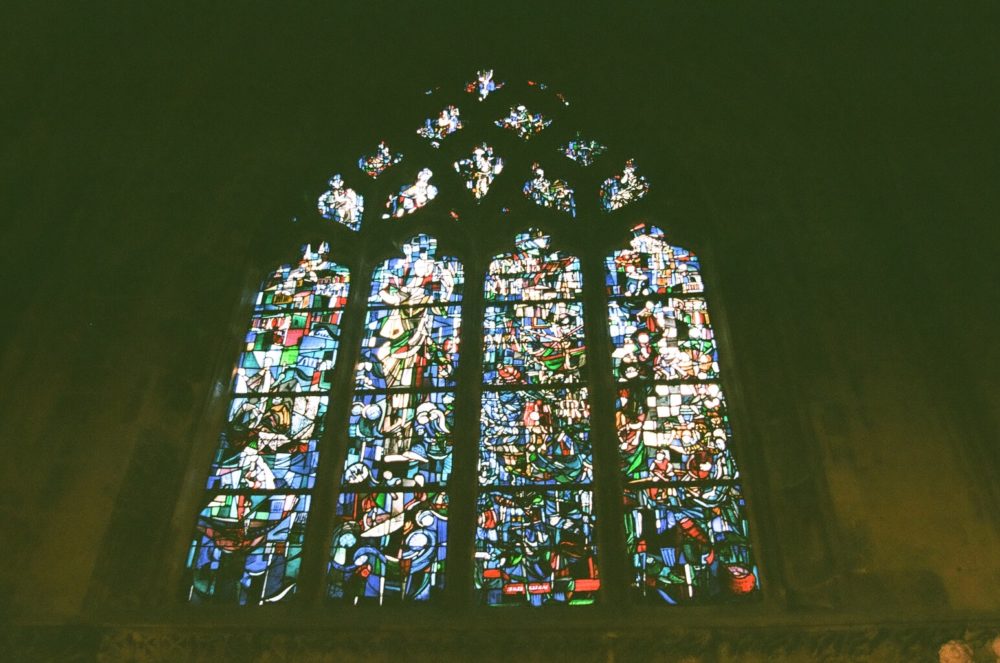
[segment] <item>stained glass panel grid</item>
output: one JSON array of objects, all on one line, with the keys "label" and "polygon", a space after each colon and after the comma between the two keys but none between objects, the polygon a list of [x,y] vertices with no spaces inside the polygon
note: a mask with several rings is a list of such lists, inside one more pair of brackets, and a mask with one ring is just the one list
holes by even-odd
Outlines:
[{"label": "stained glass panel grid", "polygon": [[759,589],[758,571],[753,560],[743,494],[736,484],[704,487],[660,486],[625,491],[626,542],[634,573],[632,583],[634,592],[645,600],[674,605],[738,600],[755,594]]},{"label": "stained glass panel grid", "polygon": [[583,605],[593,603],[600,584],[596,559],[597,551],[593,541],[594,517],[591,492],[586,490],[538,492],[487,492],[480,495],[477,503],[476,570],[476,586],[481,602],[490,606],[528,605],[537,606],[554,604]]},{"label": "stained glass panel grid", "polygon": [[609,319],[611,339],[613,346],[612,359],[615,378],[620,381],[640,379],[671,380],[691,379],[710,380],[719,377],[718,352],[705,300],[700,298],[672,298],[665,300],[622,300],[609,302]]},{"label": "stained glass panel grid", "polygon": [[192,542],[187,563],[191,584],[189,600],[194,603],[237,603],[241,605],[275,603],[296,592],[299,569],[310,499],[308,495],[276,494],[229,494],[212,497],[201,511],[197,525],[198,537]]},{"label": "stained glass panel grid", "polygon": [[518,486],[586,483],[592,480],[592,461],[589,428],[590,409],[587,388],[568,389],[509,391],[485,391],[482,396],[481,443],[479,466],[479,483],[483,486]]},{"label": "stained glass panel grid", "polygon": [[427,601],[441,592],[444,586],[447,537],[448,501],[445,493],[399,492],[347,493],[341,495],[337,508],[329,568],[329,598],[353,604],[372,603],[378,604]]},{"label": "stained glass panel grid", "polygon": [[581,370],[586,361],[583,312],[583,305],[578,302],[551,302],[532,304],[516,304],[501,306],[487,306],[484,318],[484,384],[540,384],[578,382],[581,378]]},{"label": "stained glass panel grid", "polygon": [[393,394],[360,394],[356,396],[350,412],[349,445],[343,481],[353,488],[362,487],[396,486],[413,488],[431,484],[446,484],[451,474],[454,420],[454,392],[415,393],[405,392]]}]

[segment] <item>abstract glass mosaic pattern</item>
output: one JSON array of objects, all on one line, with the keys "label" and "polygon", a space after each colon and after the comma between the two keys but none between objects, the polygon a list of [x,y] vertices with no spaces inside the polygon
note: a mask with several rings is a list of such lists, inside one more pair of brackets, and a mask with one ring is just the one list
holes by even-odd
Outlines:
[{"label": "abstract glass mosaic pattern", "polygon": [[552,123],[552,119],[547,119],[539,113],[532,113],[523,105],[511,106],[508,116],[498,119],[495,123],[498,127],[510,130],[519,138],[526,141],[540,133]]},{"label": "abstract glass mosaic pattern", "polygon": [[627,548],[633,566],[632,588],[643,599],[671,605],[740,600],[756,593],[760,585],[752,554],[745,505],[738,481],[740,474],[732,451],[733,439],[724,393],[719,381],[719,359],[697,259],[690,251],[668,244],[660,228],[636,225],[629,248],[611,253],[606,262],[613,372],[619,387],[614,411],[624,495]]},{"label": "abstract glass mosaic pattern", "polygon": [[605,180],[600,189],[600,197],[603,210],[607,212],[618,210],[644,197],[649,192],[649,184],[646,178],[637,174],[634,161],[629,159],[622,174]]},{"label": "abstract glass mosaic pattern", "polygon": [[494,155],[493,148],[484,142],[474,149],[471,155],[455,162],[454,167],[461,177],[477,202],[486,196],[496,176],[502,172],[504,163],[500,157]]},{"label": "abstract glass mosaic pattern", "polygon": [[398,194],[390,195],[385,206],[387,211],[382,215],[382,219],[400,219],[407,215],[411,214],[424,207],[437,196],[438,191],[437,187],[429,183],[433,173],[429,168],[424,168],[418,172],[416,181],[401,187]]},{"label": "abstract glass mosaic pattern", "polygon": [[495,256],[488,267],[484,289],[485,299],[483,377],[479,455],[479,524],[477,529],[475,581],[480,602],[493,606],[511,605],[584,604],[592,602],[600,585],[593,542],[592,477],[589,398],[582,369],[586,363],[579,259],[550,249],[550,238],[540,231],[530,230],[515,237],[515,251]]},{"label": "abstract glass mosaic pattern", "polygon": [[381,141],[374,152],[370,154],[362,155],[358,161],[358,167],[367,175],[375,179],[392,166],[403,160],[403,153],[393,153],[385,141]]},{"label": "abstract glass mosaic pattern", "polygon": [[342,493],[337,507],[328,574],[330,599],[352,605],[373,604],[381,605],[430,600],[442,591],[444,584],[447,537],[448,501],[445,493],[400,491],[394,492]]},{"label": "abstract glass mosaic pattern", "polygon": [[532,170],[534,177],[526,182],[523,187],[524,195],[541,207],[554,209],[574,217],[576,213],[576,206],[573,189],[569,187],[567,182],[559,179],[551,180],[547,178],[544,171],[537,163],[533,163]]},{"label": "abstract glass mosaic pattern", "polygon": [[424,125],[416,131],[418,135],[429,140],[432,147],[436,148],[440,147],[442,140],[448,136],[460,130],[463,126],[460,117],[460,110],[453,105],[449,105],[440,112],[436,117],[426,119]]},{"label": "abstract glass mosaic pattern", "polygon": [[323,243],[316,252],[307,245],[298,264],[281,266],[267,278],[257,296],[249,329],[236,368],[226,426],[222,432],[207,483],[205,497],[187,562],[188,600],[195,603],[264,604],[278,602],[295,593],[304,532],[316,476],[333,371],[339,345],[341,315],[349,294],[350,275],[346,268],[329,260],[329,246]]},{"label": "abstract glass mosaic pattern", "polygon": [[569,159],[584,167],[592,165],[597,157],[601,155],[607,150],[606,146],[593,139],[585,139],[578,131],[575,137],[567,142],[561,149],[561,153]]},{"label": "abstract glass mosaic pattern", "polygon": [[462,264],[450,257],[437,258],[437,240],[421,233],[402,246],[402,257],[390,258],[374,270],[365,327],[355,374],[355,392],[348,425],[348,450],[344,468],[336,534],[333,539],[329,567],[329,598],[352,604],[429,600],[441,591],[445,577],[447,514],[447,488],[452,470],[455,388],[464,279]]},{"label": "abstract glass mosaic pattern", "polygon": [[477,585],[482,601],[491,606],[529,605],[540,606],[553,604],[584,605],[593,603],[600,585],[597,568],[592,494],[589,490],[548,490],[544,491],[489,491],[480,494],[477,504],[477,529],[475,559]]},{"label": "abstract glass mosaic pattern", "polygon": [[364,208],[364,198],[352,189],[346,187],[340,174],[336,174],[328,181],[329,189],[320,196],[317,203],[319,212],[323,218],[332,220],[345,226],[354,231],[360,231]]},{"label": "abstract glass mosaic pattern", "polygon": [[477,71],[475,80],[466,83],[465,92],[477,95],[477,100],[481,102],[486,100],[489,95],[502,88],[506,82],[495,80],[493,69],[486,69]]}]

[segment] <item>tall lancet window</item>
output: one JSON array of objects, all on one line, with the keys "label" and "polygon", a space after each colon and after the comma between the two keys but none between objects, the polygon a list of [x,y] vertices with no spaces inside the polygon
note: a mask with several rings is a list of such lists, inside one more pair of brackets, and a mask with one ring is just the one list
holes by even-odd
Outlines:
[{"label": "tall lancet window", "polygon": [[718,356],[697,258],[687,250],[668,244],[659,228],[640,225],[634,228],[630,248],[613,252],[606,260],[613,370],[618,384],[616,419],[625,504],[627,546],[633,569],[632,584],[636,594],[654,601],[680,604],[739,598],[754,593],[758,588],[738,470],[731,452],[732,438],[719,372]]},{"label": "tall lancet window", "polygon": [[593,531],[592,457],[589,436],[589,398],[582,369],[586,361],[580,260],[550,249],[548,236],[534,230],[517,236],[514,251],[496,256],[488,267],[485,286],[483,385],[479,458],[479,495],[477,503],[476,585],[481,602],[490,605],[586,604],[593,602],[599,585]]},{"label": "tall lancet window", "polygon": [[447,538],[448,498],[446,491],[452,468],[452,437],[463,276],[462,264],[453,258],[435,259],[437,240],[420,234],[403,246],[403,257],[389,259],[374,271],[349,423],[349,441],[329,566],[329,596],[352,604],[427,601],[443,589]]},{"label": "tall lancet window", "polygon": [[264,604],[282,600],[296,590],[305,527],[319,458],[318,441],[322,437],[329,396],[331,375],[337,355],[341,317],[348,296],[349,270],[327,259],[328,247],[325,243],[315,252],[308,246],[297,265],[284,265],[271,274],[259,293],[233,380],[226,427],[220,437],[187,562],[190,601],[197,602]]}]

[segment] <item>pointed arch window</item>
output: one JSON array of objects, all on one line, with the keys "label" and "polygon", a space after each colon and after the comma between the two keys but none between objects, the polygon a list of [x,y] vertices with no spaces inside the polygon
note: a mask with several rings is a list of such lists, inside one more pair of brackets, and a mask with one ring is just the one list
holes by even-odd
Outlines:
[{"label": "pointed arch window", "polygon": [[261,604],[279,601],[295,591],[307,521],[319,457],[318,442],[323,435],[332,373],[338,352],[341,318],[347,299],[350,280],[349,270],[328,259],[329,246],[323,243],[315,253],[308,245],[297,265],[283,265],[269,276],[257,296],[250,325],[234,376],[226,426],[220,437],[197,524],[197,534],[190,546],[186,568],[191,602]]},{"label": "pointed arch window", "polygon": [[632,588],[642,597],[674,604],[743,597],[755,592],[758,586],[738,468],[731,452],[732,434],[719,375],[718,352],[704,295],[698,259],[687,250],[667,243],[661,229],[640,224],[634,228],[630,248],[613,252],[606,261],[613,371],[619,387],[615,414],[624,489],[627,549],[632,561]]},{"label": "pointed arch window", "polygon": [[356,368],[354,400],[351,406],[347,452],[329,565],[329,597],[354,604],[428,600],[443,589],[447,541],[448,483],[452,469],[455,388],[464,276],[461,263],[452,258],[436,259],[437,240],[419,234],[403,246],[403,257],[386,260],[373,274],[360,357]]},{"label": "pointed arch window", "polygon": [[591,603],[599,586],[593,528],[592,456],[589,435],[589,396],[581,369],[586,361],[580,259],[549,249],[550,238],[537,230],[516,236],[515,251],[494,257],[487,270],[485,292],[483,383],[479,469],[480,493],[477,501],[476,584],[482,602],[489,605],[568,603]]},{"label": "pointed arch window", "polygon": [[[423,124],[350,160],[315,203],[320,219],[313,233],[336,240],[344,253],[356,252],[361,278],[371,275],[369,293],[357,292],[348,317],[349,271],[329,258],[329,246],[307,247],[298,263],[279,267],[262,285],[231,385],[225,424],[202,497],[196,535],[187,548],[185,584],[191,603],[263,604],[288,601],[303,584],[311,598],[333,606],[438,603],[449,581],[448,602],[472,595],[483,606],[585,605],[615,598],[623,585],[638,602],[677,605],[739,600],[758,594],[760,585],[720,371],[718,352],[697,256],[668,242],[660,228],[635,225],[629,245],[616,250],[572,240],[560,232],[613,236],[647,210],[651,185],[632,160],[564,121],[569,102],[546,84],[529,82],[524,90],[484,69],[446,100],[436,87]],[[463,305],[477,319],[464,321],[472,350],[460,385],[458,368]],[[547,229],[506,234],[493,226],[524,218]],[[343,327],[350,360],[333,375]],[[439,236],[455,257],[439,256],[436,237],[413,230],[415,222]],[[466,271],[474,281],[474,300],[463,301]],[[330,467],[316,485],[320,452]],[[596,323],[585,331],[585,307]],[[602,345],[587,349],[584,336]]]}]

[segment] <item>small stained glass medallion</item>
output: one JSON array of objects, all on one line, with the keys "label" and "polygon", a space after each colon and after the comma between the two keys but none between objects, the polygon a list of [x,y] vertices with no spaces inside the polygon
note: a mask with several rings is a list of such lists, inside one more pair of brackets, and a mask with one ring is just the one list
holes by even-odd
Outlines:
[{"label": "small stained glass medallion", "polygon": [[576,136],[560,148],[561,153],[571,160],[585,167],[592,165],[597,157],[603,154],[607,148],[596,140],[590,140],[583,138],[581,134],[577,132]]},{"label": "small stained glass medallion", "polygon": [[429,168],[424,168],[418,173],[416,182],[401,187],[399,193],[390,196],[386,203],[387,212],[382,215],[382,219],[399,219],[424,207],[437,196],[438,191],[437,187],[429,183],[433,173]]},{"label": "small stained glass medallion", "polygon": [[620,209],[643,198],[649,192],[649,184],[645,177],[636,174],[634,160],[627,161],[623,174],[615,176],[604,181],[600,190],[600,196],[602,209],[608,212]]},{"label": "small stained glass medallion", "polygon": [[467,83],[465,89],[467,93],[473,94],[477,94],[478,101],[482,102],[492,93],[502,88],[506,84],[502,81],[497,81],[494,76],[494,69],[477,70],[476,79]]},{"label": "small stained glass medallion", "polygon": [[466,188],[470,190],[477,201],[485,197],[495,177],[501,173],[504,165],[503,159],[494,155],[493,148],[485,142],[475,148],[471,155],[454,163],[455,169],[466,183]]},{"label": "small stained glass medallion", "polygon": [[496,126],[513,131],[521,140],[528,140],[533,136],[538,134],[551,124],[552,120],[544,118],[540,113],[532,113],[523,105],[512,106],[507,116],[496,121]]},{"label": "small stained glass medallion", "polygon": [[460,110],[455,106],[449,105],[439,113],[436,117],[426,119],[424,125],[416,131],[418,135],[429,140],[432,147],[439,148],[442,140],[462,128],[462,123],[460,119]]},{"label": "small stained glass medallion", "polygon": [[346,187],[340,174],[336,174],[328,182],[330,188],[318,198],[318,207],[321,217],[335,221],[354,231],[360,231],[364,206],[364,197],[351,189]]},{"label": "small stained glass medallion", "polygon": [[393,153],[385,141],[381,141],[373,153],[364,155],[359,158],[358,164],[359,168],[367,175],[375,179],[393,165],[397,164],[404,158],[402,153]]},{"label": "small stained glass medallion", "polygon": [[524,195],[542,207],[549,208],[575,216],[575,203],[574,192],[564,180],[550,180],[546,178],[545,173],[538,163],[532,164],[533,179],[526,182],[523,188]]}]

